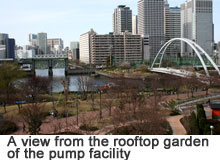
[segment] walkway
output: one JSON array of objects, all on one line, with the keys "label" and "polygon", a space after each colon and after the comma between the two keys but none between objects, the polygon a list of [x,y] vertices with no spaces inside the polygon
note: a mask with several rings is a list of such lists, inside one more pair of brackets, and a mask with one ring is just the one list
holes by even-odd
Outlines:
[{"label": "walkway", "polygon": [[173,131],[173,135],[186,135],[187,133],[185,129],[180,121],[180,119],[181,119],[185,116],[181,115],[178,115],[180,116],[176,116],[168,117],[167,120],[169,123]]}]

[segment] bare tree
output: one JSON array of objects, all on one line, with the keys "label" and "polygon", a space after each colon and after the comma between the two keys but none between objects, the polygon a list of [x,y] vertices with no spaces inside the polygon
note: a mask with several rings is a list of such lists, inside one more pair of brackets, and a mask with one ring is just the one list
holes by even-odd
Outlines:
[{"label": "bare tree", "polygon": [[23,108],[22,107],[21,114],[21,115],[24,121],[28,126],[28,133],[32,134],[30,135],[35,135],[39,134],[40,130],[40,127],[44,118],[45,118],[44,115],[43,106],[37,103],[32,103],[28,105]]},{"label": "bare tree", "polygon": [[90,80],[88,76],[79,76],[81,77],[77,77],[79,78],[77,79],[79,91],[83,92],[82,93],[82,99],[87,99],[87,95],[90,90],[91,90],[92,86],[92,81]]},{"label": "bare tree", "polygon": [[50,86],[51,80],[50,82],[49,78],[41,77],[37,77],[33,76],[29,78],[28,79],[28,80],[22,84],[20,85],[20,89],[25,93],[26,97],[28,97],[32,98],[32,102],[40,101],[39,100],[40,95],[44,94],[48,94],[50,91]]}]

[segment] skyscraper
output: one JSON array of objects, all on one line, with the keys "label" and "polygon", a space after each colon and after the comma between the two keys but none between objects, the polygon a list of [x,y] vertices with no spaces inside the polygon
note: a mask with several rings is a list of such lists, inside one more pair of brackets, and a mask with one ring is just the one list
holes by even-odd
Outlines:
[{"label": "skyscraper", "polygon": [[144,50],[144,60],[149,60],[155,57],[157,53],[162,46],[165,41],[164,30],[164,0],[139,0],[138,3],[138,34],[142,35],[147,43],[144,44],[149,44],[149,46],[145,47],[149,49],[148,50]]},{"label": "skyscraper", "polygon": [[70,49],[72,54],[71,55],[71,59],[74,60],[79,60],[79,42],[75,41],[71,42],[70,43]]},{"label": "skyscraper", "polygon": [[37,35],[35,34],[29,34],[29,44],[32,46],[36,47],[37,45]]},{"label": "skyscraper", "polygon": [[8,41],[8,53],[7,58],[15,59],[15,39],[9,38]]},{"label": "skyscraper", "polygon": [[136,35],[137,33],[138,35],[138,19],[137,15],[133,15],[132,18],[132,34]]},{"label": "skyscraper", "polygon": [[[213,4],[212,0],[191,0],[191,1],[183,3],[181,6],[181,37],[190,39],[194,41],[202,47],[208,54],[212,55],[213,53],[214,32],[213,15]],[[182,43],[181,51],[182,55],[193,55],[193,53],[191,49],[184,43]]]},{"label": "skyscraper", "polygon": [[[165,38],[166,42],[174,38],[180,38],[181,36],[181,9],[178,7],[170,7],[167,0],[165,2],[165,36]],[[167,54],[171,56],[176,56],[180,54],[180,46],[181,44],[178,40],[177,42],[173,42],[172,45],[171,45],[167,48],[166,53]]]},{"label": "skyscraper", "polygon": [[8,38],[9,38],[8,34],[0,33],[0,59],[4,59],[7,58],[8,48]]},{"label": "skyscraper", "polygon": [[39,50],[38,54],[47,54],[47,33],[38,33],[37,38],[37,45]]},{"label": "skyscraper", "polygon": [[116,34],[121,34],[121,33],[126,31],[131,32],[132,32],[132,10],[129,9],[131,8],[124,6],[126,5],[120,5],[114,10],[113,17],[113,32]]},{"label": "skyscraper", "polygon": [[13,59],[15,58],[15,39],[13,39],[9,38],[9,35],[8,34],[0,33],[0,59],[4,59],[8,58]]},{"label": "skyscraper", "polygon": [[47,44],[51,54],[62,54],[62,51],[64,47],[63,44],[63,40],[60,38],[55,38],[51,39],[47,39]]}]

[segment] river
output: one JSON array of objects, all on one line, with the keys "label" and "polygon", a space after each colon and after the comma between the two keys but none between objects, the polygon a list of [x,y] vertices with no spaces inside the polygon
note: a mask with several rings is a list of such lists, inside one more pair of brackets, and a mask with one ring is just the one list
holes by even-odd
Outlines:
[{"label": "river", "polygon": [[[63,84],[62,86],[61,82],[65,77],[65,70],[63,69],[53,69],[53,75],[52,84],[53,92],[55,93],[62,92],[63,90]],[[108,83],[110,80],[109,78],[101,76],[99,77],[94,78],[89,76],[90,75],[84,75],[83,76],[88,76],[88,77],[93,80],[94,85],[98,86],[102,86]],[[82,76],[82,75],[72,75],[68,77],[70,77],[70,85],[69,90],[72,91],[77,91],[79,90],[77,81],[78,77]],[[36,70],[36,76],[47,77],[48,77],[48,69],[43,69],[45,70]]]}]

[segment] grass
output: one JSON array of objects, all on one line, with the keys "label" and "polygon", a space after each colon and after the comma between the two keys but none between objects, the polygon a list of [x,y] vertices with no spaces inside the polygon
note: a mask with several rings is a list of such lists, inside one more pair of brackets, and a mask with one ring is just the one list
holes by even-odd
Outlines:
[{"label": "grass", "polygon": [[[70,117],[76,115],[77,111],[76,107],[72,107],[73,103],[74,104],[76,103],[73,101],[68,101],[68,102],[65,108],[64,106],[64,102],[63,104],[64,96],[63,94],[55,94],[54,97],[55,97],[61,101],[55,101],[54,104],[55,107],[58,112],[58,116],[61,118],[63,116],[59,116],[66,111],[68,111]],[[99,101],[100,99],[98,94],[96,94],[95,96],[94,105],[95,103],[94,110],[93,110],[91,106],[92,105],[92,101],[90,97],[90,95],[88,95],[88,99],[84,101],[80,100],[79,101],[79,107],[78,105],[79,110],[79,114],[94,111],[99,110]],[[18,107],[17,105],[9,105],[11,106],[7,106],[6,109],[7,113],[4,113],[4,108],[2,107],[0,107],[0,113],[3,113],[4,117],[20,117]],[[40,104],[43,108],[44,112],[52,112],[53,108],[53,103],[51,102],[44,102]],[[103,93],[101,98],[104,100],[109,98],[108,95],[107,95]],[[23,104],[25,105],[21,105],[24,107],[28,106],[28,104]]]}]

